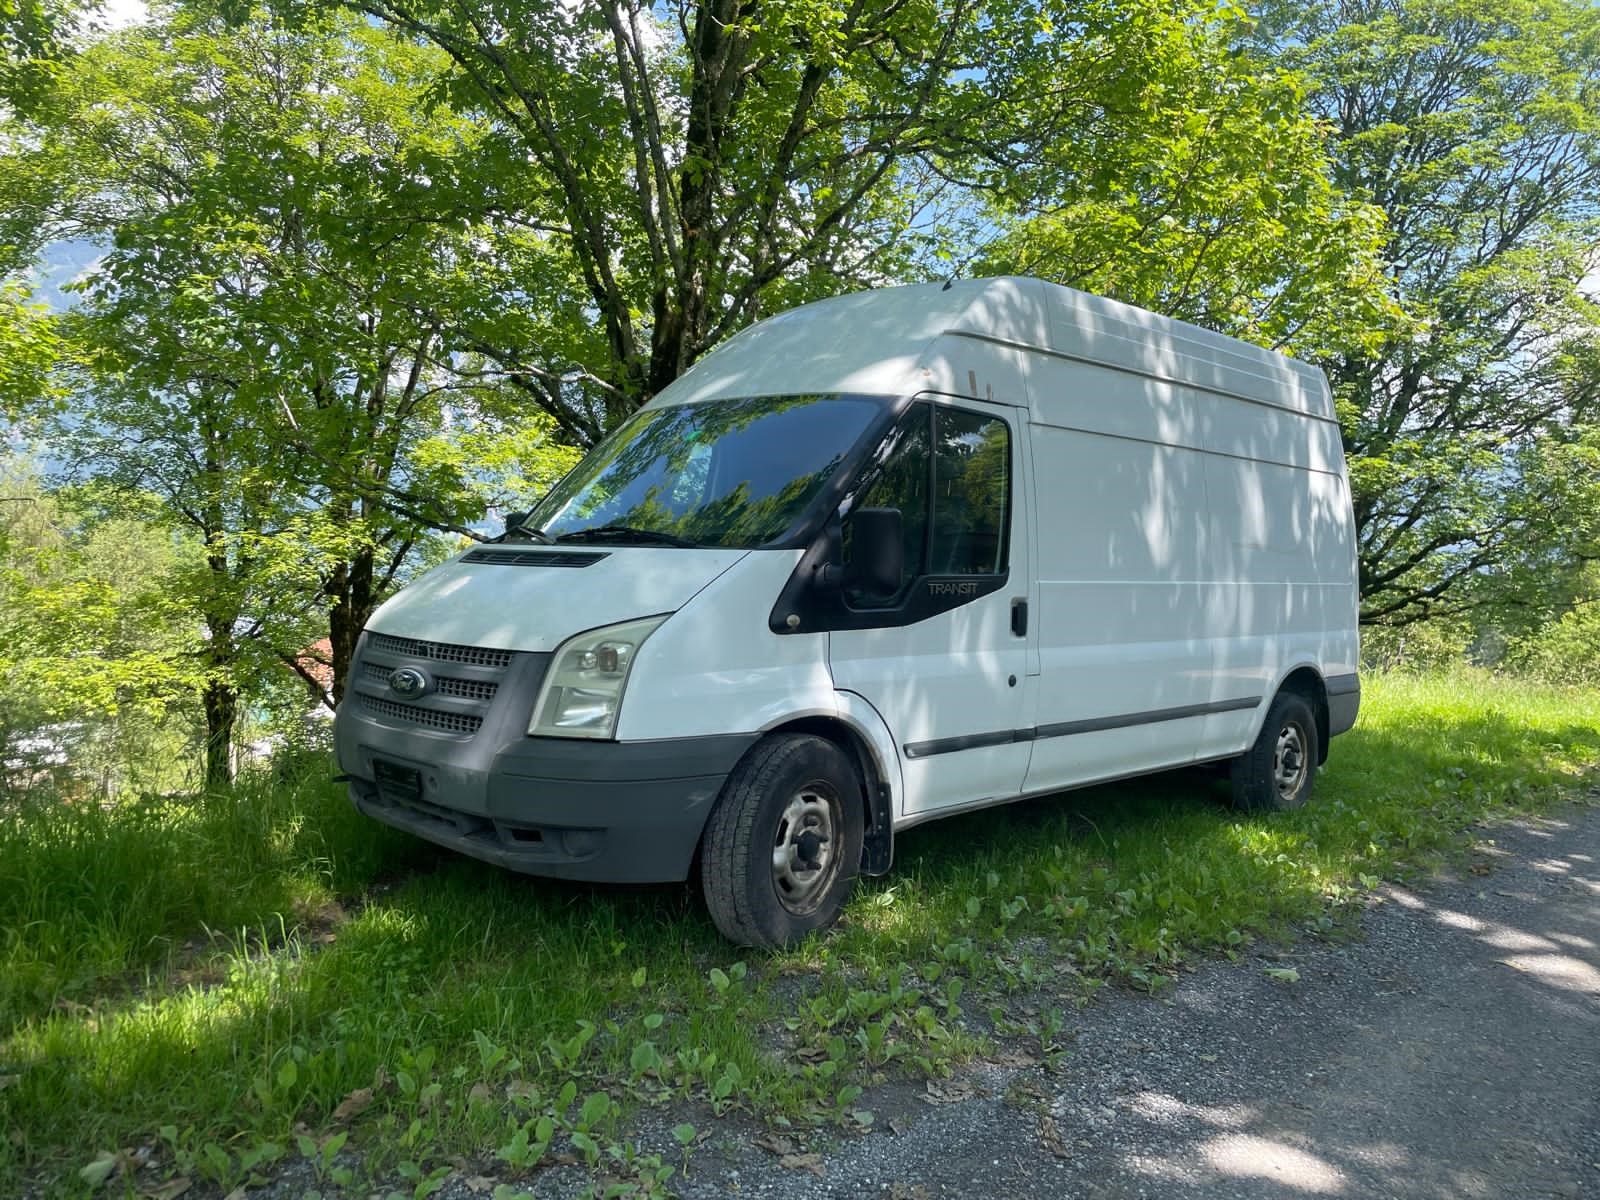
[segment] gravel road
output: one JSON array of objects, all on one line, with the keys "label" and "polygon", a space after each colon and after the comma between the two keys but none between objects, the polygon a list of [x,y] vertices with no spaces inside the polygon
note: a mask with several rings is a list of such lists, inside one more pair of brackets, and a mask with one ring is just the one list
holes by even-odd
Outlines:
[{"label": "gravel road", "polygon": [[[1060,1071],[981,1065],[956,1085],[975,1092],[972,1099],[930,1106],[907,1086],[873,1091],[881,1131],[827,1147],[812,1169],[783,1167],[769,1151],[721,1139],[695,1158],[690,1177],[675,1182],[685,1197],[922,1197],[1185,1198],[1372,1197],[1435,1200],[1600,1197],[1600,808],[1583,808],[1560,817],[1485,829],[1474,869],[1420,888],[1383,890],[1354,942],[1298,947],[1279,958],[1206,965],[1162,999],[1116,993],[1078,1012],[1071,1054]],[[1279,982],[1267,969],[1297,971],[1298,982]]]}]

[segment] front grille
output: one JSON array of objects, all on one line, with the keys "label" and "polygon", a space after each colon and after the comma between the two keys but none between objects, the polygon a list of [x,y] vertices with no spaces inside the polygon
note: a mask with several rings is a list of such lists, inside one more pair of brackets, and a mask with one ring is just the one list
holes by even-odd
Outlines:
[{"label": "front grille", "polygon": [[393,721],[408,723],[446,732],[470,736],[481,727],[483,718],[479,716],[427,708],[385,700],[363,694],[359,698],[363,708],[374,715]]},{"label": "front grille", "polygon": [[[517,656],[513,651],[442,642],[371,632],[363,637],[352,685],[363,711],[388,723],[407,725],[460,738],[472,738],[490,719],[504,678]],[[432,687],[421,696],[400,697],[389,687],[389,679],[399,667],[421,668],[432,681]]]},{"label": "front grille", "polygon": [[512,651],[444,643],[440,643],[373,633],[370,640],[374,649],[387,654],[503,669],[511,662]]},{"label": "front grille", "polygon": [[588,566],[608,556],[606,552],[549,551],[541,550],[506,551],[477,549],[464,554],[462,561],[479,564],[506,565],[567,568],[579,568]]},{"label": "front grille", "polygon": [[[434,678],[436,694],[487,703],[493,699],[498,687],[497,683],[488,681],[445,677]],[[364,678],[374,684],[387,688],[388,680],[393,668],[368,662],[364,664],[363,673]]]},{"label": "front grille", "polygon": [[436,680],[436,687],[439,694],[466,699],[481,701],[486,703],[493,699],[499,685],[492,682],[441,677]]}]

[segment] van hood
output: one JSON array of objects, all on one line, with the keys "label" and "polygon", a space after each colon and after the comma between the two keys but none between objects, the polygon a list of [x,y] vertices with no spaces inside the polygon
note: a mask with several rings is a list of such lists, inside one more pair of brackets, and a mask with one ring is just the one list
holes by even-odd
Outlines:
[{"label": "van hood", "polygon": [[401,637],[519,651],[550,651],[578,632],[627,620],[674,611],[751,551],[740,549],[651,547],[596,545],[548,547],[521,543],[477,546],[427,573],[383,604],[366,624],[368,630]]}]

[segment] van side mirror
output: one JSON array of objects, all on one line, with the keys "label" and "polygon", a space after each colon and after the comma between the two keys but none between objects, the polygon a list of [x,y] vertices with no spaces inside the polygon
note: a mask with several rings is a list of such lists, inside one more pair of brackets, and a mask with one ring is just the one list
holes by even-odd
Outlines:
[{"label": "van side mirror", "polygon": [[861,508],[850,513],[851,544],[849,561],[845,564],[843,581],[846,589],[875,597],[891,597],[900,590],[904,567],[903,525],[901,510],[894,508]]},{"label": "van side mirror", "polygon": [[509,532],[517,529],[531,516],[531,511],[518,511],[505,514],[504,529]]}]

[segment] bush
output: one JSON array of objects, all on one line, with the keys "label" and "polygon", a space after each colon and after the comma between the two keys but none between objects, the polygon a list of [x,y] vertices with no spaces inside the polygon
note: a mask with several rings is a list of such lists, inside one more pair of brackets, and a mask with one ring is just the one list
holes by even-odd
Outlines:
[{"label": "bush", "polygon": [[1399,625],[1368,625],[1361,628],[1361,665],[1368,670],[1426,673],[1456,667],[1467,661],[1467,651],[1473,640],[1472,631],[1463,622],[1442,619]]},{"label": "bush", "polygon": [[1507,652],[1507,663],[1519,671],[1553,683],[1600,689],[1600,599],[1574,605],[1559,619],[1531,635],[1513,642]]}]

